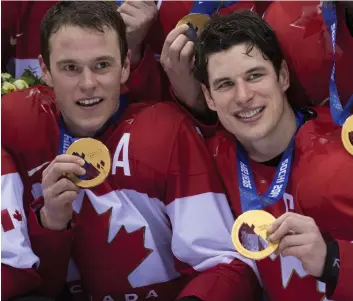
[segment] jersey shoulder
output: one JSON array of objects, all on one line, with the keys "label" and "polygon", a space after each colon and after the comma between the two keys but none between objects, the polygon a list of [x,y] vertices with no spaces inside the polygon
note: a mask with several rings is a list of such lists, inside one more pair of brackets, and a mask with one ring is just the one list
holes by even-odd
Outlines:
[{"label": "jersey shoulder", "polygon": [[353,156],[346,151],[341,140],[341,128],[333,122],[328,108],[319,108],[315,110],[319,113],[317,118],[307,122],[299,132],[297,137],[295,154],[293,166],[293,179],[296,189],[296,195],[302,200],[311,201],[303,206],[307,208],[310,207],[315,208],[322,206],[327,206],[334,201],[338,202],[339,196],[348,195],[351,199],[353,196],[353,187],[352,183],[353,175]]},{"label": "jersey shoulder", "polygon": [[346,157],[346,151],[343,146],[341,138],[341,132],[342,128],[333,122],[329,108],[325,107],[314,108],[317,116],[306,122],[299,130],[296,137],[296,149],[304,156],[309,155],[309,151],[313,153],[320,154],[330,158],[340,156]]},{"label": "jersey shoulder", "polygon": [[[195,126],[186,114],[184,114],[178,106],[171,102],[167,102],[147,106],[140,110],[131,121],[129,151],[129,157],[133,157],[134,159],[153,167],[162,172],[165,173],[173,151],[180,146],[178,140],[185,139],[186,144],[190,141],[196,139],[202,139],[198,133]],[[189,143],[190,148],[189,151],[192,151],[194,143]]]},{"label": "jersey shoulder", "polygon": [[54,93],[51,88],[42,86],[37,86],[32,88],[7,94],[2,99],[2,136],[2,146],[11,152],[30,151],[42,142],[51,143],[47,137],[55,137],[54,132],[57,131],[55,99]]}]

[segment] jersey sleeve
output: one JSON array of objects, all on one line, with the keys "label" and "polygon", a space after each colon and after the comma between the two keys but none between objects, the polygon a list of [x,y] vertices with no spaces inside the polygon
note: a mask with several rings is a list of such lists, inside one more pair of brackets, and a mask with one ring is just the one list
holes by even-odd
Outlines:
[{"label": "jersey sleeve", "polygon": [[66,282],[71,253],[71,247],[73,239],[73,230],[71,229],[60,231],[53,231],[42,227],[38,220],[37,214],[44,202],[43,197],[41,197],[32,203],[29,212],[28,222],[29,232],[33,250],[41,260],[38,268],[38,272],[42,278],[42,282],[41,286],[38,290],[39,293],[48,297],[55,297],[60,294]]},{"label": "jersey sleeve", "polygon": [[341,163],[337,161],[337,170],[333,174],[325,192],[326,197],[323,203],[322,212],[329,213],[329,217],[324,221],[327,225],[322,227],[327,229],[331,236],[337,240],[339,246],[340,260],[340,267],[339,276],[336,288],[331,296],[328,295],[329,299],[343,301],[353,300],[353,287],[348,284],[352,282],[353,264],[353,227],[352,225],[353,217],[353,158],[347,153],[346,160],[342,159]]},{"label": "jersey sleeve", "polygon": [[258,289],[258,283],[252,267],[256,269],[252,261],[244,258],[235,251],[231,239],[231,230],[234,220],[230,207],[214,165],[203,140],[189,119],[185,118],[178,131],[171,155],[167,179],[166,198],[166,211],[172,225],[172,251],[177,260],[187,265],[179,265],[179,273],[188,274],[191,270],[200,272],[185,288],[179,296],[195,296],[205,301],[221,300],[225,301],[238,300],[251,300]]},{"label": "jersey sleeve", "polygon": [[1,283],[2,287],[1,291],[3,300],[22,295],[27,293],[33,290],[40,285],[40,278],[36,271],[36,267],[39,263],[39,259],[34,253],[32,249],[28,234],[27,223],[27,219],[24,213],[23,202],[23,184],[12,159],[3,148],[1,152],[2,163],[1,170],[2,174],[1,179],[1,192],[2,196],[1,209],[2,237],[1,235],[1,267],[2,279]]},{"label": "jersey sleeve", "polygon": [[151,48],[148,46],[146,46],[142,57],[140,62],[131,72],[128,80],[126,84],[129,100],[132,102],[141,102],[142,100],[145,102],[151,101],[152,102],[157,102],[162,100],[162,91],[161,76],[162,76],[160,67]]}]

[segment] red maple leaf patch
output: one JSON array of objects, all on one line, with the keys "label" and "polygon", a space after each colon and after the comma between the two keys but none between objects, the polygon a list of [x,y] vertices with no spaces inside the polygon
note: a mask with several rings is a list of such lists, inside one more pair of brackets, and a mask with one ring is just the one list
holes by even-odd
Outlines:
[{"label": "red maple leaf patch", "polygon": [[101,292],[116,292],[132,288],[127,278],[149,255],[153,250],[144,247],[146,227],[142,227],[133,232],[128,232],[124,226],[121,227],[111,242],[108,242],[108,233],[110,226],[112,208],[99,216],[92,205],[90,200],[85,196],[80,213],[76,218],[74,245],[74,259],[78,266],[83,282],[83,286],[93,291],[97,290]]},{"label": "red maple leaf patch", "polygon": [[22,215],[16,208],[14,215],[13,213],[13,217],[20,222],[23,220]]}]

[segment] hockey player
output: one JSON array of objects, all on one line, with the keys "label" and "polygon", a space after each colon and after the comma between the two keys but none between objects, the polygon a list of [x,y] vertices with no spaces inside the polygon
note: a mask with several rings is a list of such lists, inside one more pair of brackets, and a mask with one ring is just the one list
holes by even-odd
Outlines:
[{"label": "hockey player", "polygon": [[[24,210],[28,216],[28,228],[33,251],[39,259],[38,273],[41,277],[41,287],[35,291],[54,298],[60,293],[66,280],[70,282],[71,293],[82,293],[90,300],[174,300],[179,297],[185,300],[255,300],[259,292],[255,269],[250,268],[252,264],[234,251],[230,238],[230,230],[234,219],[204,142],[191,122],[174,103],[164,103],[147,107],[139,103],[126,108],[126,103],[120,95],[120,85],[125,83],[129,76],[130,54],[127,49],[124,23],[115,9],[105,2],[68,2],[56,4],[47,13],[41,30],[42,48],[41,66],[44,79],[49,87],[38,87],[6,95],[2,101],[3,147],[11,153],[22,177]],[[80,190],[66,175],[84,175],[86,171],[81,167],[90,164],[103,169],[110,160],[99,157],[106,147],[111,157],[111,170],[106,171],[108,176],[102,184]],[[89,137],[106,145],[92,153],[92,144],[78,152],[81,158],[66,154],[67,149],[82,141],[93,143],[91,139],[77,140]],[[244,278],[248,280],[240,286],[236,284]]]},{"label": "hockey player", "polygon": [[353,264],[353,229],[352,225],[353,215],[353,158],[341,143],[341,127],[334,125],[328,108],[292,110],[286,95],[289,84],[288,68],[274,33],[265,21],[255,13],[244,11],[227,16],[214,18],[206,27],[196,45],[195,75],[200,81],[209,108],[217,112],[219,119],[225,130],[219,130],[215,136],[209,140],[209,147],[221,174],[236,217],[251,209],[261,209],[269,212],[277,218],[268,231],[270,241],[279,242],[278,253],[257,262],[264,289],[271,301],[309,300],[313,301],[326,300],[348,301],[353,299],[353,289],[351,283]]}]

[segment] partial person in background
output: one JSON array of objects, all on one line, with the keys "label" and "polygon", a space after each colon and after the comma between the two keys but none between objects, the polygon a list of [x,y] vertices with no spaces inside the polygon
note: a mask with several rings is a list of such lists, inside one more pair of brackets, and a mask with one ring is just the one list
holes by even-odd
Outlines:
[{"label": "partial person in background", "polygon": [[[298,80],[292,83],[292,88],[288,96],[292,102],[298,105],[328,105],[330,77],[334,62],[333,58],[332,35],[326,22],[324,16],[324,11],[328,6],[328,1],[275,1],[268,8],[265,13],[264,18],[271,26],[276,33],[281,46],[290,71],[294,73]],[[335,81],[340,99],[344,106],[353,95],[353,3],[350,1],[339,1],[333,2],[337,20],[336,30],[335,57]]]}]

